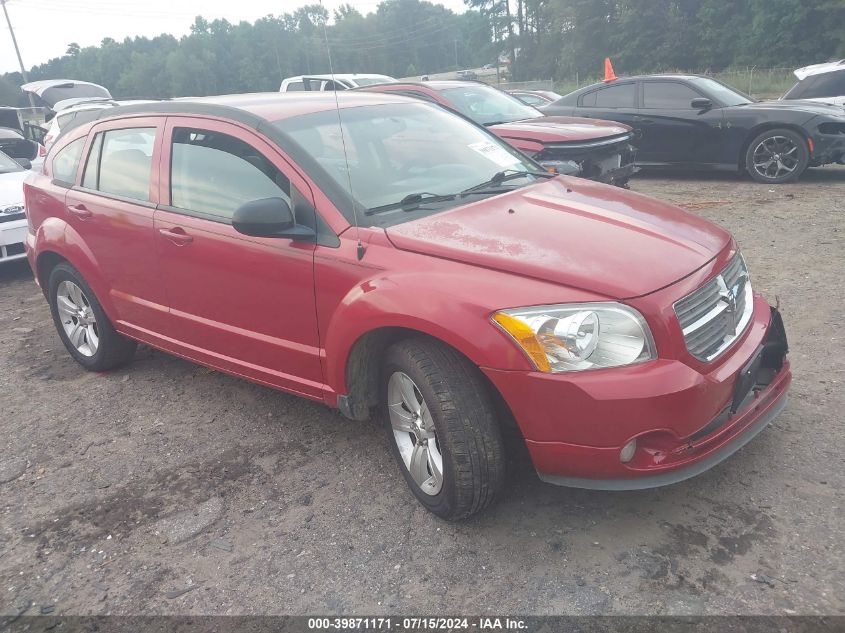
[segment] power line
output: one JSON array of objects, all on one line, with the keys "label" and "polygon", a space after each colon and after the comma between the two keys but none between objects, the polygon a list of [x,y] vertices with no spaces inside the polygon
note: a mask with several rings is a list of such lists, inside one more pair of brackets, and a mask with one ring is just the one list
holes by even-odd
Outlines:
[{"label": "power line", "polygon": [[[17,41],[6,5],[6,0],[0,0],[9,30],[16,53],[24,83],[28,83],[28,79],[24,64],[22,59]],[[34,99],[31,93],[27,93],[31,107],[35,107]]]}]

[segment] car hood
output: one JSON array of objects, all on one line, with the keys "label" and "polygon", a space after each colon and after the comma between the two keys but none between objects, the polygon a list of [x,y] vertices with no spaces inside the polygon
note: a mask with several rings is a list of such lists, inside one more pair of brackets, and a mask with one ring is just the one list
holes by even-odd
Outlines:
[{"label": "car hood", "polygon": [[586,118],[558,116],[545,116],[533,119],[529,119],[489,126],[489,129],[502,138],[528,140],[543,143],[562,143],[586,141],[624,135],[631,132],[631,127],[620,123]]},{"label": "car hood", "polygon": [[23,188],[23,182],[31,172],[29,170],[17,171],[19,172],[0,173],[0,207],[21,202],[24,200]]},{"label": "car hood", "polygon": [[81,81],[61,79],[44,80],[27,83],[20,87],[23,92],[38,95],[51,109],[60,101],[69,99],[82,98],[101,98],[112,99],[111,93],[105,88],[97,84]]},{"label": "car hood", "polygon": [[845,109],[841,106],[812,101],[793,99],[781,99],[755,102],[741,106],[735,106],[739,108],[753,110],[788,110],[805,113],[812,116],[819,115],[826,115],[845,116]]},{"label": "car hood", "polygon": [[731,242],[731,235],[727,231],[675,206],[625,190],[584,180],[560,177],[417,220],[387,228],[386,233],[393,244],[400,249],[548,281],[618,299],[641,296],[670,285],[706,264]]}]

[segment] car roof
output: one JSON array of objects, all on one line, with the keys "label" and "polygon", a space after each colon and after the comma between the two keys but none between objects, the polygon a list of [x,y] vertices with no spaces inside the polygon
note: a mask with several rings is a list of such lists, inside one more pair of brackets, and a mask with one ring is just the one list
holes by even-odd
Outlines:
[{"label": "car roof", "polygon": [[794,75],[800,80],[813,75],[824,74],[837,71],[845,70],[845,59],[837,61],[829,62],[811,65],[799,68],[794,71]]},{"label": "car roof", "polygon": [[328,80],[337,79],[346,79],[367,78],[384,78],[391,79],[393,78],[383,74],[363,73],[337,73],[335,74],[310,74],[295,76],[287,78],[282,81],[298,80],[304,78],[311,78]]},{"label": "car roof", "polygon": [[346,91],[309,92],[287,93],[276,92],[224,95],[204,97],[188,97],[92,110],[88,113],[82,113],[73,120],[68,130],[78,125],[97,120],[143,115],[170,114],[217,116],[234,120],[258,129],[263,124],[306,114],[330,110],[397,103],[419,103],[416,100],[398,95],[372,92]]},{"label": "car roof", "polygon": [[[463,80],[431,80],[422,82],[403,81],[395,82],[388,84],[392,88],[404,86],[410,86],[427,88],[438,92],[446,89],[458,87],[470,87],[482,85],[485,86],[489,85],[479,81]],[[370,86],[365,86],[360,89],[365,90]]]}]

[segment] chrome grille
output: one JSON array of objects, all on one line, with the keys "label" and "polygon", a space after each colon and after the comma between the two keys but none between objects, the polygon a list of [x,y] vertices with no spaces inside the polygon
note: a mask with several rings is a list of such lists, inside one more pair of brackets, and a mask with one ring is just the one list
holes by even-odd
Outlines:
[{"label": "chrome grille", "polygon": [[717,276],[692,293],[674,303],[675,312],[681,326],[688,351],[695,357],[703,361],[710,361],[729,347],[736,338],[742,334],[749,322],[753,308],[752,291],[744,259],[738,253]]}]

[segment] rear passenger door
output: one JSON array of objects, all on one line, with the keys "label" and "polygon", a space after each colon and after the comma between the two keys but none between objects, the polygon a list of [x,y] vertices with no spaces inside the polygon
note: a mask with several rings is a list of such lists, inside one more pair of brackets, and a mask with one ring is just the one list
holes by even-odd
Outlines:
[{"label": "rear passenger door", "polygon": [[161,162],[162,202],[155,219],[156,248],[168,294],[172,335],[186,356],[288,390],[319,398],[323,393],[313,279],[314,241],[249,237],[235,231],[231,224],[234,211],[246,201],[278,196],[289,202],[299,224],[317,226],[312,194],[306,182],[277,149],[250,130],[234,124],[209,119],[168,117],[165,135],[165,160]]},{"label": "rear passenger door", "polygon": [[125,327],[161,334],[167,327],[167,302],[154,253],[153,228],[154,210],[158,200],[158,172],[151,167],[158,161],[164,118],[132,118],[105,122],[94,127],[88,135],[83,155],[83,167],[80,183],[68,191],[66,198],[68,224],[78,233],[96,261],[98,268],[108,285],[109,300],[117,312],[111,317]]}]

